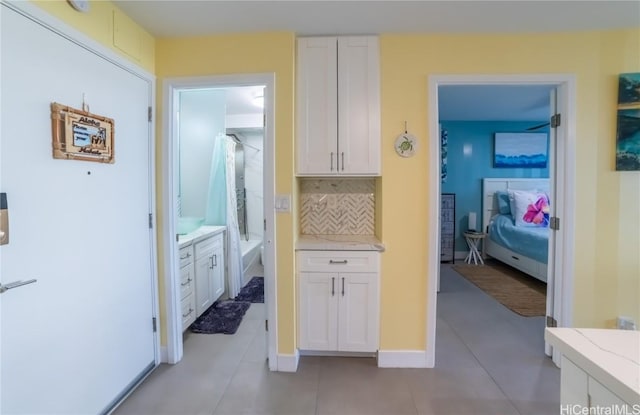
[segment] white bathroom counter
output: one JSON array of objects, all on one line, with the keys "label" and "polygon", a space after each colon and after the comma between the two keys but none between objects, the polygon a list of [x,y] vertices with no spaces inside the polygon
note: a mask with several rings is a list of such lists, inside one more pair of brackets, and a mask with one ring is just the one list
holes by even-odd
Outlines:
[{"label": "white bathroom counter", "polygon": [[226,230],[226,226],[211,226],[205,225],[187,234],[183,235],[179,235],[178,243],[180,248],[191,245],[201,240],[212,236],[222,232]]},{"label": "white bathroom counter", "polygon": [[640,403],[640,332],[627,330],[573,328],[545,328],[545,339],[561,353],[612,392],[630,404]]},{"label": "white bathroom counter", "polygon": [[295,250],[308,250],[331,251],[349,250],[356,251],[374,251],[383,252],[385,248],[381,241],[372,235],[300,235],[295,245]]}]

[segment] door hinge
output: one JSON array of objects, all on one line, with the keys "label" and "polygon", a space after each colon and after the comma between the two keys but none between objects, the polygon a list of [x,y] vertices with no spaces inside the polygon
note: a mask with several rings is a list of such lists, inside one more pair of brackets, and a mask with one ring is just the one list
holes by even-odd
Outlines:
[{"label": "door hinge", "polygon": [[555,114],[551,117],[550,124],[551,128],[556,128],[560,126],[561,124],[561,114]]},{"label": "door hinge", "polygon": [[153,317],[152,320],[152,324],[153,332],[157,332],[157,321],[156,317]]},{"label": "door hinge", "polygon": [[263,114],[263,128],[266,127],[266,114]]},{"label": "door hinge", "polygon": [[554,318],[550,316],[546,316],[546,327],[557,327],[557,322]]},{"label": "door hinge", "polygon": [[153,227],[153,214],[151,213],[149,213],[148,218],[148,225],[149,229],[152,229]]},{"label": "door hinge", "polygon": [[151,106],[149,106],[148,109],[148,122],[151,122],[152,121],[152,117],[153,111]]},{"label": "door hinge", "polygon": [[268,324],[268,320],[265,320],[265,331],[269,331]]},{"label": "door hinge", "polygon": [[549,224],[549,228],[556,231],[560,229],[560,219],[557,217],[551,217],[550,220]]}]

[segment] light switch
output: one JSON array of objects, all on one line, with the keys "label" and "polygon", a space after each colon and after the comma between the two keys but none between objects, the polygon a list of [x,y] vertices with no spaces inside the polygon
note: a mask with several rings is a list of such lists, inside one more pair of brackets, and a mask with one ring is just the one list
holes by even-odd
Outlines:
[{"label": "light switch", "polygon": [[275,198],[275,210],[278,212],[290,212],[291,210],[291,195],[276,195]]}]

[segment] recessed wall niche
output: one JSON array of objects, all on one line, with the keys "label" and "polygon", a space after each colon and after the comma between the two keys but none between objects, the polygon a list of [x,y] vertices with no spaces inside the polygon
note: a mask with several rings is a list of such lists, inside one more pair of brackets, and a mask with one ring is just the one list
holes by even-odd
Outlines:
[{"label": "recessed wall niche", "polygon": [[300,223],[301,233],[305,235],[373,235],[375,227],[375,179],[371,178],[335,179],[325,178],[321,179],[301,178]]}]

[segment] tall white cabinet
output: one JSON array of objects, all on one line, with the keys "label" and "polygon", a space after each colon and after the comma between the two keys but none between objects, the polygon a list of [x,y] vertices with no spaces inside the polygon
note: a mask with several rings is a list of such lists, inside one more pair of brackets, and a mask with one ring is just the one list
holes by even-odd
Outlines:
[{"label": "tall white cabinet", "polygon": [[348,37],[311,37],[298,39],[296,131],[297,147],[297,175],[310,175],[378,176],[381,172],[380,161],[380,84],[378,39],[374,36],[352,36]]},{"label": "tall white cabinet", "polygon": [[359,251],[297,251],[298,274],[299,348],[303,350],[355,352],[375,352],[379,347],[379,253]]}]

